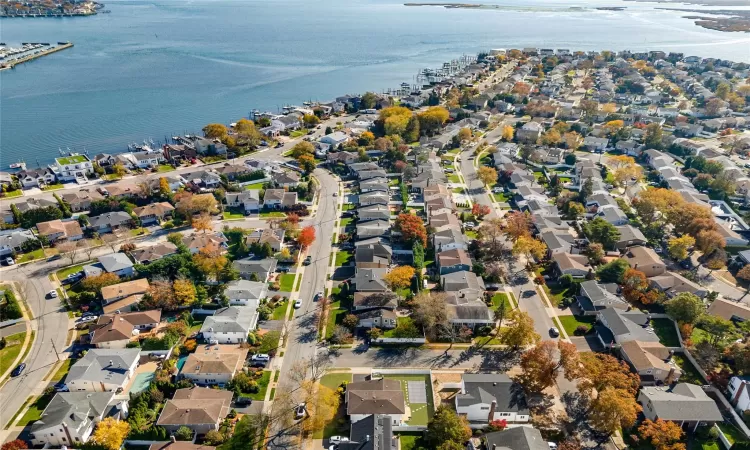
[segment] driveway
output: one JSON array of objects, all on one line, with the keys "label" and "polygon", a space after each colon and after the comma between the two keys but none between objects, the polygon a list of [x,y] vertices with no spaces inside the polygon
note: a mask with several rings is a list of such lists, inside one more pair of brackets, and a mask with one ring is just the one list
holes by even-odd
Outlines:
[{"label": "driveway", "polygon": [[579,352],[600,352],[604,351],[604,348],[600,341],[595,334],[591,334],[584,336],[570,336],[570,342],[574,344]]}]

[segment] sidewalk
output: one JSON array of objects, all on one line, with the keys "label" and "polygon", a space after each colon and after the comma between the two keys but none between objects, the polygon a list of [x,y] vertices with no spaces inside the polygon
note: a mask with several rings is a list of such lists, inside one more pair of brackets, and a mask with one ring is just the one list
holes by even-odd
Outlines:
[{"label": "sidewalk", "polygon": [[[13,369],[18,366],[27,355],[28,348],[33,345],[32,338],[33,325],[31,320],[29,320],[29,311],[26,310],[25,302],[21,300],[17,297],[18,303],[20,306],[26,330],[23,344],[19,353],[15,360],[3,374],[0,374],[0,386],[4,384],[9,377]],[[17,291],[14,286],[13,290],[16,295]],[[11,283],[12,286],[15,283]]]}]

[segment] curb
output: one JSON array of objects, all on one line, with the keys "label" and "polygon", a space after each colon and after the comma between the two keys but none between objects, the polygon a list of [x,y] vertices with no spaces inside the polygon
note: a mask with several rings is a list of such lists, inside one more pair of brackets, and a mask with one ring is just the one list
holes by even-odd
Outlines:
[{"label": "curb", "polygon": [[[23,343],[20,352],[14,361],[4,373],[0,375],[0,385],[3,385],[8,378],[13,369],[19,364],[26,355],[26,352],[29,346],[33,346],[33,342],[31,340],[32,329],[30,320],[28,319],[29,313],[26,308],[25,301],[19,301],[17,300],[22,311],[22,315],[26,329]],[[16,291],[15,287],[13,290]]]}]

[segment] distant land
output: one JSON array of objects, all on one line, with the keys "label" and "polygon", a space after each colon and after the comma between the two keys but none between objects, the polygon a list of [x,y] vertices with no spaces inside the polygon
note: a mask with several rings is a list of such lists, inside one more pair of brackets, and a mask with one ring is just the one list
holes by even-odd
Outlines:
[{"label": "distant land", "polygon": [[[699,13],[702,15],[690,15],[683,17],[694,20],[696,25],[709,29],[725,32],[750,32],[750,11],[744,10],[701,10],[689,9],[659,8],[664,10]],[[725,16],[723,17],[715,17],[703,16],[705,14],[716,16]]]},{"label": "distant land", "polygon": [[639,2],[654,3],[670,3],[689,4],[707,6],[748,6],[748,0],[624,0],[627,1]]},{"label": "distant land", "polygon": [[28,18],[51,17],[86,16],[95,15],[99,12],[109,12],[107,11],[100,11],[103,5],[94,1],[86,0],[87,1],[64,0],[57,3],[53,3],[41,0],[28,0],[23,2],[19,2],[8,0],[0,0],[0,17],[5,17],[9,18],[16,17]]}]

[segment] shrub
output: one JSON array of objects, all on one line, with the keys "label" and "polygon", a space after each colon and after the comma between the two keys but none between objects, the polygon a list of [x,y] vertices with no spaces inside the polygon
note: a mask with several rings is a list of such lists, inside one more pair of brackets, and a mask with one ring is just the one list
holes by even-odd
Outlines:
[{"label": "shrub", "polygon": [[271,309],[266,306],[261,306],[261,307],[257,309],[257,311],[259,315],[259,320],[264,321],[264,320],[268,320],[272,313]]},{"label": "shrub", "polygon": [[534,283],[538,285],[544,285],[547,283],[542,275],[537,275],[534,279]]},{"label": "shrub", "polygon": [[197,347],[197,343],[196,339],[188,339],[183,343],[182,348],[182,354],[194,352]]},{"label": "shrub", "polygon": [[574,333],[576,336],[580,336],[585,334],[589,331],[589,327],[588,327],[584,325],[581,325],[577,326]]},{"label": "shrub", "polygon": [[493,328],[490,326],[483,326],[478,329],[477,334],[479,336],[487,336],[492,332]]},{"label": "shrub", "polygon": [[[224,435],[218,431],[214,430],[209,430],[206,434],[204,439],[205,443],[211,446],[217,446],[223,443],[225,439]],[[233,412],[237,413],[234,410],[230,411],[230,417]]]},{"label": "shrub", "polygon": [[192,440],[193,435],[193,431],[189,428],[186,426],[180,426],[174,434],[176,439],[182,441],[188,441]]}]

